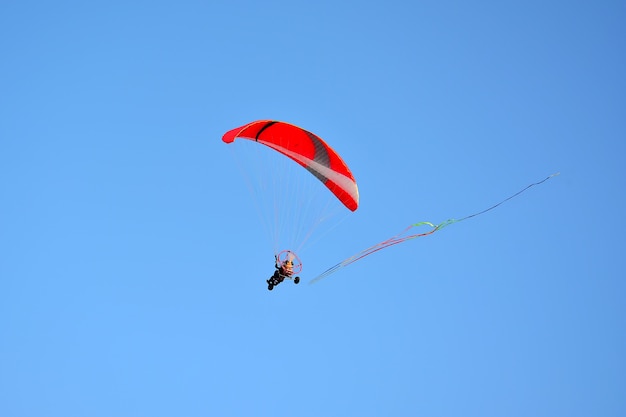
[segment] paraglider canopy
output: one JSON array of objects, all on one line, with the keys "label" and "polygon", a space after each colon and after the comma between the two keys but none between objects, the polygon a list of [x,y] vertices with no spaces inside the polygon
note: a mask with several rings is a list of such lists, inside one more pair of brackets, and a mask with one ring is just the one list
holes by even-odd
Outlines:
[{"label": "paraglider canopy", "polygon": [[341,202],[348,210],[355,211],[359,206],[359,196],[357,184],[348,166],[334,150],[318,136],[297,126],[283,122],[267,120],[259,120],[231,130],[224,134],[222,140],[227,143],[231,143],[237,138],[241,138],[255,141],[276,150],[304,167],[325,185]]}]

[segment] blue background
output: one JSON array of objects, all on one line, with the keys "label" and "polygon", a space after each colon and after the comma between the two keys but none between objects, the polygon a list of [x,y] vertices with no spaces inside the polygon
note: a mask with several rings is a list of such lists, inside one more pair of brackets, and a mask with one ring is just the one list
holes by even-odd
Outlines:
[{"label": "blue background", "polygon": [[[625,4],[618,1],[268,1],[57,1],[8,1],[0,9],[0,416],[419,416],[626,416],[626,325],[623,262],[626,115]],[[291,121],[318,134],[344,155],[359,183],[362,206],[305,259],[304,284],[286,283],[268,293],[264,280],[272,270],[273,257],[238,171],[220,137],[226,131],[255,119]],[[420,221],[438,222],[476,212],[557,171],[562,174],[486,214],[370,256],[311,286],[306,281],[339,261]]]}]

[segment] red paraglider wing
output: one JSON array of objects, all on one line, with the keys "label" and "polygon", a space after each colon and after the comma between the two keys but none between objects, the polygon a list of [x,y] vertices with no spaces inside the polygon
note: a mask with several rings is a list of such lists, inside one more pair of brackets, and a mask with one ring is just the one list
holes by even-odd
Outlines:
[{"label": "red paraglider wing", "polygon": [[237,138],[249,139],[265,145],[277,151],[290,158],[308,170],[317,178],[351,211],[355,211],[359,204],[359,196],[357,184],[349,168],[339,155],[318,136],[297,126],[283,122],[267,120],[253,122],[229,131],[223,135],[222,140],[227,143],[232,143]]}]

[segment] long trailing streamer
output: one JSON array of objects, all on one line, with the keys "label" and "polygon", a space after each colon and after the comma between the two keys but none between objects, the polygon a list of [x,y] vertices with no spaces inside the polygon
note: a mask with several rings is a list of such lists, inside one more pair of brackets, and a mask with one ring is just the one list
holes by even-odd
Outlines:
[{"label": "long trailing streamer", "polygon": [[[421,222],[410,225],[400,233],[384,241],[365,249],[333,266],[309,282],[310,285],[330,275],[340,269],[376,252],[388,247],[416,238],[430,235],[441,229],[452,224],[456,223],[478,216],[496,208],[502,204],[512,199],[532,187],[543,183],[553,177],[559,175],[559,171],[549,176],[538,182],[532,183],[516,193],[508,197],[494,205],[486,209],[459,219],[449,219],[436,225],[430,222]],[[407,234],[411,229],[422,226],[429,226],[430,230],[422,233],[412,234]]]}]

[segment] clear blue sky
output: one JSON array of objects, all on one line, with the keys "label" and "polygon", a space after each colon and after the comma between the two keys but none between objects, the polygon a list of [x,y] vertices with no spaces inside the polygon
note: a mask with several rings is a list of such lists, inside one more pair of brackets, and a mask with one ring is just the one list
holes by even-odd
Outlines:
[{"label": "clear blue sky", "polygon": [[[130,416],[612,416],[626,416],[626,325],[623,241],[626,230],[626,77],[626,6],[620,1],[318,1],[314,2],[196,1],[8,1],[0,6],[0,413],[7,417]],[[362,206],[314,250],[307,250],[302,284],[285,283],[269,293],[264,281],[273,269],[272,253],[222,133],[247,122],[267,118],[291,122],[317,133],[342,153],[359,182]],[[478,211],[557,171],[562,174],[487,214],[370,256],[311,286],[306,281],[344,258],[421,220],[439,222]]]}]

